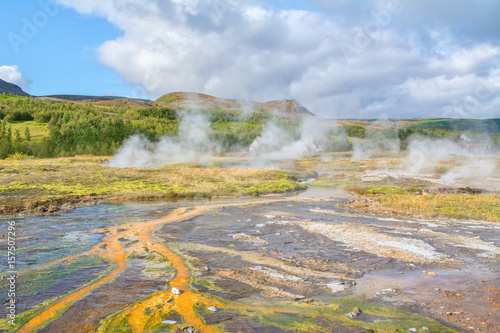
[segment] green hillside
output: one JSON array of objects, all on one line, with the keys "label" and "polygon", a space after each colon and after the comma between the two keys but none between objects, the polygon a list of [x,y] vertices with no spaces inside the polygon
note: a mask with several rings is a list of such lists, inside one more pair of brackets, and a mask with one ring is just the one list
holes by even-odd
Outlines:
[{"label": "green hillside", "polygon": [[[125,104],[106,106],[97,103],[74,102],[43,98],[22,97],[2,94],[0,98],[0,159],[20,153],[19,157],[26,155],[37,157],[63,157],[83,154],[104,155],[113,155],[126,138],[134,134],[141,134],[153,141],[164,135],[177,135],[179,124],[179,115],[185,110],[155,105],[149,102],[147,107],[129,106]],[[267,112],[255,112],[250,115],[213,109],[203,111],[212,124],[213,136],[223,144],[224,149],[231,150],[233,146],[247,146],[261,133],[262,127],[271,117]],[[293,121],[281,120],[282,125],[292,127]]]},{"label": "green hillside", "polygon": [[[135,134],[141,134],[151,141],[158,140],[162,135],[175,136],[179,130],[180,117],[185,110],[185,106],[174,107],[165,105],[166,101],[177,102],[185,97],[177,94],[165,96],[154,102],[142,100],[120,99],[100,99],[96,96],[91,99],[73,98],[69,100],[53,97],[34,98],[2,94],[0,98],[0,159],[30,156],[39,158],[64,157],[86,154],[102,156],[113,155],[127,138]],[[349,149],[351,140],[346,140],[346,136],[369,140],[374,139],[374,132],[381,132],[385,138],[401,140],[401,148],[405,148],[407,140],[414,134],[457,139],[465,132],[472,138],[487,134],[496,146],[500,145],[500,119],[482,120],[447,119],[406,119],[399,121],[389,121],[381,122],[365,120],[342,120],[338,124],[342,126],[339,131],[336,121],[322,121],[323,125],[331,128],[329,150],[336,151]],[[216,105],[225,109],[215,108],[211,96],[209,104],[197,103],[197,108],[202,110],[211,124],[212,131],[210,139],[219,143],[220,152],[246,149],[261,133],[263,125],[270,121],[287,130],[293,136],[297,137],[301,119],[293,114],[267,112],[262,107],[243,111],[236,109],[237,101],[217,99]],[[293,100],[285,100],[284,105]]]},{"label": "green hillside", "polygon": [[475,120],[473,119],[427,119],[413,122],[409,127],[415,129],[440,129],[454,131],[467,131],[489,133],[500,133],[500,119]]}]

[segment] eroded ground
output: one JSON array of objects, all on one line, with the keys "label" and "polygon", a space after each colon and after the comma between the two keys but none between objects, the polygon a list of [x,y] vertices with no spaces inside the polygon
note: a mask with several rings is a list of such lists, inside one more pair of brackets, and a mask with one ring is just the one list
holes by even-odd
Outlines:
[{"label": "eroded ground", "polygon": [[[381,185],[388,176],[355,162],[336,161],[335,171],[326,164],[318,177],[304,182],[317,185],[298,195],[280,195],[243,199],[138,203],[85,207],[55,216],[10,218],[16,222],[17,252],[17,326],[12,327],[2,318],[0,330],[10,332],[388,332],[498,332],[500,324],[500,223],[469,220],[431,219],[425,220],[413,217],[383,217],[352,209],[346,204],[357,197],[341,189],[357,184]],[[396,185],[412,186],[433,183],[431,177],[398,178]],[[302,174],[308,173],[311,169],[304,160]],[[4,274],[1,281],[3,291],[8,284]],[[9,301],[4,292],[2,302]]]},{"label": "eroded ground", "polygon": [[[182,203],[149,205],[117,209],[112,206],[83,208],[69,214],[64,221],[76,221],[92,212],[93,216],[108,215],[84,233],[78,233],[72,223],[62,227],[63,233],[41,228],[36,235],[28,232],[22,242],[28,245],[35,240],[50,239],[52,251],[35,253],[26,246],[22,256],[33,263],[19,275],[19,332],[93,332],[158,332],[196,328],[202,332],[284,332],[288,331],[359,332],[370,329],[381,332],[408,331],[414,327],[420,331],[451,332],[494,332],[500,320],[498,297],[500,282],[498,271],[500,225],[482,222],[456,222],[407,220],[364,216],[336,206],[349,199],[312,199],[292,197],[273,198],[191,205]],[[74,251],[68,257],[55,250],[64,239]],[[21,232],[37,218],[17,221]],[[363,313],[352,318],[347,316],[357,306]],[[117,218],[129,217],[129,223],[116,224]],[[180,289],[180,296],[171,291],[173,287]]]}]

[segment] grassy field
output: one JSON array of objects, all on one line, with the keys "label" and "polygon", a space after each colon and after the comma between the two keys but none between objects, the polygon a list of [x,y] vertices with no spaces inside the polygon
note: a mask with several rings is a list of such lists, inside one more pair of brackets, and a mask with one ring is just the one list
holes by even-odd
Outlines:
[{"label": "grassy field", "polygon": [[28,127],[30,134],[32,142],[39,142],[45,137],[49,137],[49,130],[46,124],[37,123],[34,121],[25,121],[23,122],[15,122],[8,124],[11,126],[13,133],[17,129],[19,130],[23,139],[25,138],[25,128]]},{"label": "grassy field", "polygon": [[[481,181],[481,176],[448,184],[436,183],[445,173],[452,169],[458,170],[462,167],[470,168],[471,159],[467,159],[462,156],[453,156],[448,159],[434,164],[430,164],[422,170],[426,177],[416,176],[396,176],[405,162],[401,156],[391,154],[387,154],[364,160],[352,161],[349,152],[326,155],[329,159],[310,158],[297,162],[296,170],[310,170],[316,168],[324,171],[310,186],[329,188],[340,188],[357,195],[359,199],[351,201],[346,207],[377,215],[408,216],[424,218],[478,220],[500,222],[500,199],[498,191],[500,181],[500,177],[498,173],[490,175],[488,181]],[[479,189],[468,183],[471,181],[479,182]],[[491,156],[487,159],[498,162],[499,157]]]},{"label": "grassy field", "polygon": [[407,193],[397,193],[377,198],[377,201],[384,207],[401,210],[407,214],[419,216],[425,218],[442,218],[472,220],[484,220],[494,222],[500,221],[500,197],[496,194],[456,194],[434,195],[423,195]]},{"label": "grassy field", "polygon": [[227,168],[201,167],[197,165],[177,165],[158,168],[115,168],[102,165],[107,159],[102,157],[78,156],[73,158],[10,160],[0,160],[0,214],[50,210],[50,204],[59,205],[75,199],[90,200],[94,198],[114,200],[130,200],[170,198],[208,198],[216,196],[257,195],[272,193],[281,193],[303,189],[284,172],[251,168]]},{"label": "grassy field", "polygon": [[[226,168],[221,161],[209,167],[194,165],[173,165],[160,168],[114,168],[103,165],[110,157],[77,156],[72,158],[5,160],[0,160],[0,214],[57,212],[64,204],[71,208],[87,202],[98,202],[104,200],[138,200],[184,198],[207,198],[221,196],[240,196],[290,192],[304,189],[305,185],[298,184],[295,179],[318,177],[309,186],[340,189],[356,194],[360,197],[345,206],[350,208],[381,215],[409,216],[425,218],[464,219],[491,221],[500,221],[500,198],[497,191],[488,192],[460,191],[458,184],[451,184],[442,190],[431,178],[427,179],[416,177],[389,176],[377,178],[377,170],[382,164],[386,169],[397,168],[404,160],[391,154],[383,155],[367,160],[352,161],[349,153],[331,153],[298,161],[284,171],[249,168]],[[449,168],[462,165],[464,161],[459,157],[455,160],[441,162],[434,167],[436,180]],[[315,170],[320,171],[322,176],[317,177]]]}]

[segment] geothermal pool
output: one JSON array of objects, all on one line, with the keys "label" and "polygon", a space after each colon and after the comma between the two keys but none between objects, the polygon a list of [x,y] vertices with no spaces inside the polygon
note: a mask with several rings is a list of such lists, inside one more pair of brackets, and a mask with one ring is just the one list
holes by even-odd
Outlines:
[{"label": "geothermal pool", "polygon": [[[16,229],[17,302],[16,327],[11,327],[4,319],[0,328],[8,332],[315,332],[411,332],[497,332],[500,321],[500,273],[498,264],[500,256],[500,225],[491,223],[383,218],[361,214],[336,206],[349,198],[337,191],[312,190],[300,196],[273,196],[258,198],[209,201],[149,202],[84,207],[56,216],[14,218]],[[2,291],[8,286],[6,276],[2,276]],[[1,234],[7,234],[3,222]]]}]

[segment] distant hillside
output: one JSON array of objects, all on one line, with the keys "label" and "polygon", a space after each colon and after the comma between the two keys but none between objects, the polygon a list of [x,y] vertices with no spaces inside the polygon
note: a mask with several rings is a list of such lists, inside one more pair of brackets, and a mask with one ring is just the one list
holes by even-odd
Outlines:
[{"label": "distant hillside", "polygon": [[261,110],[274,114],[287,117],[294,116],[314,116],[314,114],[301,105],[297,100],[286,100],[272,101],[263,103],[252,101],[219,98],[205,94],[181,92],[174,92],[162,96],[153,103],[159,106],[166,106],[174,108],[185,108],[205,110],[216,109],[223,110],[229,112],[235,112],[249,110]]},{"label": "distant hillside", "polygon": [[12,94],[22,96],[31,96],[25,92],[18,86],[12,83],[7,82],[1,79],[0,80],[0,94],[4,93],[8,94]]},{"label": "distant hillside", "polygon": [[305,116],[307,115],[312,116],[316,116],[314,114],[304,107],[297,101],[293,99],[291,100],[286,99],[284,100],[272,101],[260,104],[260,107],[266,111],[273,113],[281,114],[290,116],[297,115]]},{"label": "distant hillside", "polygon": [[500,133],[500,119],[487,119],[483,120],[473,119],[448,119],[439,118],[435,119],[422,119],[413,121],[409,127],[416,129],[420,128],[423,129],[438,129],[456,131],[470,131],[477,132],[496,133]]},{"label": "distant hillside", "polygon": [[117,96],[100,96],[78,95],[48,95],[44,96],[38,97],[38,99],[59,101],[68,102],[68,101],[73,102],[86,103],[105,106],[128,106],[147,107],[151,106],[151,100],[129,98]]}]

